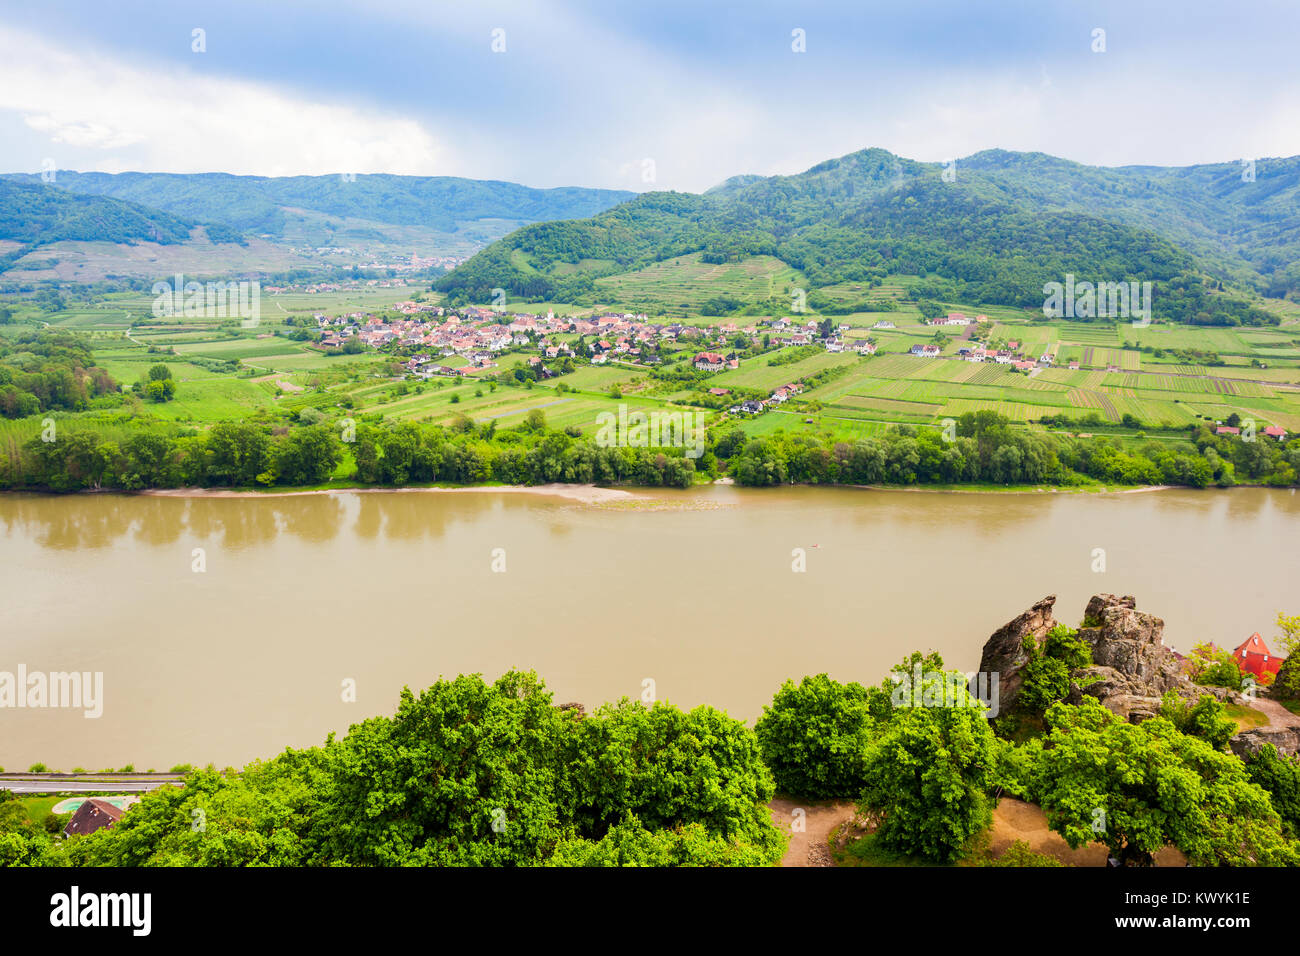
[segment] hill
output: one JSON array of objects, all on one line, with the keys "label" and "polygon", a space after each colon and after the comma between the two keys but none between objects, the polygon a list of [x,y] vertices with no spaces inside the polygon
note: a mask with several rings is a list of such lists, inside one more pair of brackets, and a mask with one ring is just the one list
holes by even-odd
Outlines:
[{"label": "hill", "polygon": [[163,243],[181,242],[188,238],[192,224],[179,217],[132,202],[100,197],[79,197],[41,183],[27,184],[0,179],[0,239],[15,241],[28,245],[37,245],[66,240],[125,242],[148,241]]},{"label": "hill", "polygon": [[918,163],[875,148],[825,162],[795,176],[736,176],[704,194],[648,193],[585,220],[536,224],[520,229],[474,256],[435,285],[456,301],[485,301],[495,287],[527,299],[578,302],[608,301],[603,279],[695,252],[703,263],[736,262],[755,256],[774,256],[802,274],[811,290],[849,281],[877,287],[893,276],[916,277],[912,294],[937,299],[1041,307],[1044,283],[1072,274],[1084,280],[1160,282],[1157,316],[1204,324],[1263,324],[1273,320],[1242,297],[1218,294],[1225,284],[1246,293],[1286,294],[1300,290],[1300,277],[1290,253],[1300,222],[1295,210],[1300,160],[1270,161],[1268,181],[1258,195],[1236,191],[1227,180],[1232,165],[1171,170],[1150,168],[1100,169],[1037,154],[985,153],[959,162],[952,182],[939,164]]},{"label": "hill", "polygon": [[[394,225],[422,226],[446,232],[455,231],[459,224],[492,219],[526,222],[591,216],[636,194],[624,191],[568,187],[537,189],[505,182],[443,177],[358,175],[352,180],[335,175],[273,178],[224,174],[107,173],[58,171],[55,183],[69,192],[132,201],[197,222],[219,224],[237,232],[282,237],[294,212],[309,211],[328,217]],[[13,175],[10,179],[31,180],[38,177]]]}]

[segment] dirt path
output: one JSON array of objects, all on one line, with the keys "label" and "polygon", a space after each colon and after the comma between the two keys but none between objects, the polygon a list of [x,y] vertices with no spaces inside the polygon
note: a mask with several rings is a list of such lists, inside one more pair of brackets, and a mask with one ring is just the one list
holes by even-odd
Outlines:
[{"label": "dirt path", "polygon": [[[829,834],[853,819],[855,807],[852,802],[797,801],[785,798],[775,798],[769,804],[774,823],[789,835],[788,849],[781,862],[782,867],[828,867],[834,865],[828,846]],[[989,848],[994,857],[1001,856],[1013,842],[1024,841],[1035,852],[1048,855],[1070,866],[1105,867],[1108,853],[1105,846],[1093,842],[1073,851],[1060,835],[1049,828],[1045,813],[1035,804],[1003,797],[994,812]],[[1155,855],[1156,866],[1181,866],[1186,864],[1186,857],[1175,848],[1167,847]],[[801,820],[802,830],[793,829],[796,820]]]},{"label": "dirt path", "polygon": [[[1076,850],[1071,849],[1061,836],[1049,828],[1046,814],[1038,805],[1003,796],[994,812],[989,851],[997,858],[1015,841],[1026,842],[1034,852],[1050,856],[1068,865],[1086,867],[1105,867],[1108,855],[1107,847],[1099,843],[1088,843]],[[1166,847],[1155,854],[1156,866],[1181,866],[1186,864],[1186,857],[1174,847]]]},{"label": "dirt path", "polygon": [[[780,863],[784,867],[829,867],[834,865],[828,846],[828,839],[831,832],[853,817],[855,808],[853,802],[796,801],[784,798],[776,798],[769,803],[774,823],[790,836],[787,852]],[[803,830],[793,829],[797,820]]]},{"label": "dirt path", "polygon": [[1250,703],[1250,706],[1266,715],[1269,721],[1265,728],[1272,729],[1295,728],[1300,730],[1300,716],[1292,712],[1276,701],[1266,698],[1260,697]]}]

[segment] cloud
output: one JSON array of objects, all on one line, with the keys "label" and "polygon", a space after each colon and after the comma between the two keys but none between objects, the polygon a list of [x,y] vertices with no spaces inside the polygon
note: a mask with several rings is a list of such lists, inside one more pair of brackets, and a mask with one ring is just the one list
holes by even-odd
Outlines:
[{"label": "cloud", "polygon": [[59,157],[57,146],[99,154],[68,157],[92,168],[182,172],[223,171],[242,174],[279,175],[381,172],[422,175],[442,173],[448,151],[417,121],[352,104],[325,101],[266,84],[204,73],[204,54],[195,54],[193,67],[161,70],[127,64],[102,54],[61,48],[28,33],[0,26],[0,109],[17,113],[28,127],[49,136],[54,160],[62,166],[74,166]]}]

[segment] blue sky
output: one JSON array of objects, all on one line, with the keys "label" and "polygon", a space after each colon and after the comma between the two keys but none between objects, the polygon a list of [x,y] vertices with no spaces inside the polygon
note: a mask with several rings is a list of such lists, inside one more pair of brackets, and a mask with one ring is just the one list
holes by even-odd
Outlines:
[{"label": "blue sky", "polygon": [[[1300,34],[1300,5],[1285,0],[1072,2],[1050,0],[858,2],[449,3],[379,0],[357,5],[330,2],[104,3],[93,0],[0,1],[0,171],[38,171],[44,164],[81,170],[222,171],[270,175],[383,172],[504,179],[537,186],[571,185],[702,190],[735,173],[794,173],[832,156],[875,145],[920,160],[941,161],[993,147],[1043,151],[1093,164],[1183,164],[1300,154],[1300,70],[1293,45]],[[792,50],[794,30],[804,31],[806,53]],[[1097,29],[1105,30],[1105,52],[1093,52]],[[205,52],[193,51],[195,29],[203,30]]]}]

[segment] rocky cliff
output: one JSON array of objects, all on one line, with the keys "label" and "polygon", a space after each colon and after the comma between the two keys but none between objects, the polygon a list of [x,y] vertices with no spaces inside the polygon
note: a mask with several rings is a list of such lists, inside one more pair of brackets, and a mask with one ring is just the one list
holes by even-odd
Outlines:
[{"label": "rocky cliff", "polygon": [[[1084,624],[1078,634],[1090,647],[1094,666],[1075,672],[1068,700],[1078,704],[1085,694],[1096,697],[1105,707],[1135,723],[1158,713],[1162,696],[1171,688],[1195,699],[1202,692],[1180,673],[1178,660],[1162,641],[1164,622],[1159,618],[1136,610],[1134,597],[1099,593],[1090,599],[1083,613]],[[1041,647],[1047,633],[1059,623],[1052,614],[1056,596],[1048,596],[995,632],[984,645],[980,666],[982,671],[1000,673],[1000,705],[1004,711],[1013,710],[1023,682],[1022,672],[1029,659],[1022,646],[1024,637],[1030,634]]]},{"label": "rocky cliff", "polygon": [[[1283,754],[1300,753],[1300,719],[1272,700],[1246,700],[1236,690],[1196,685],[1181,672],[1179,659],[1163,642],[1164,620],[1137,610],[1134,597],[1097,594],[1088,601],[1078,635],[1090,647],[1093,665],[1073,672],[1067,702],[1079,705],[1085,695],[1093,696],[1114,713],[1135,724],[1158,714],[1163,694],[1172,689],[1194,702],[1207,693],[1227,703],[1247,704],[1269,716],[1269,725],[1241,732],[1230,740],[1231,750],[1243,757],[1271,743]],[[1000,687],[999,708],[1002,713],[1013,712],[1024,682],[1023,671],[1030,658],[1022,645],[1027,634],[1041,647],[1047,634],[1059,623],[1052,614],[1056,598],[1049,595],[996,631],[984,645],[980,666],[982,672],[999,674]]]}]

